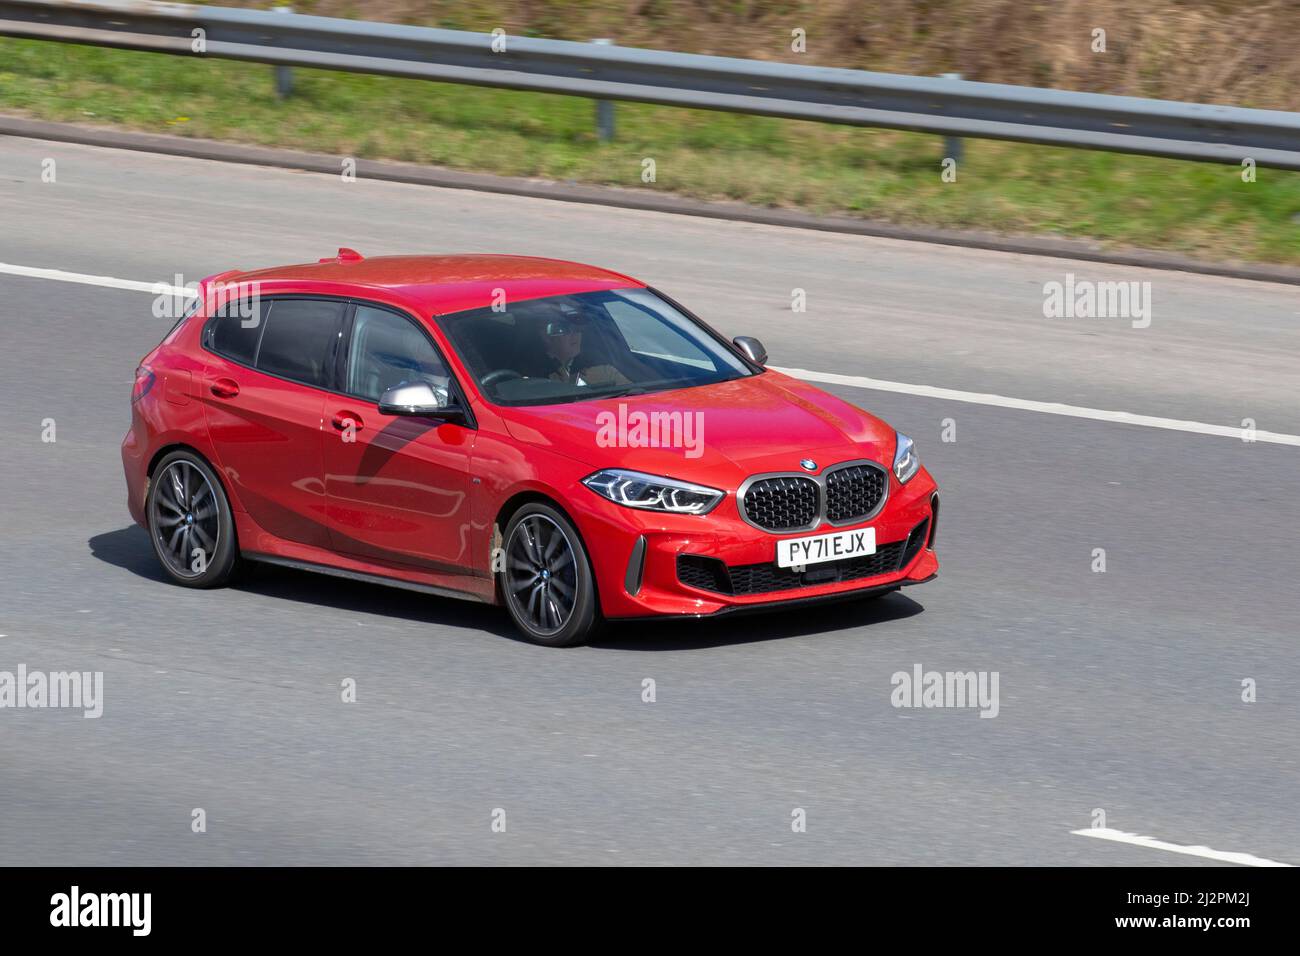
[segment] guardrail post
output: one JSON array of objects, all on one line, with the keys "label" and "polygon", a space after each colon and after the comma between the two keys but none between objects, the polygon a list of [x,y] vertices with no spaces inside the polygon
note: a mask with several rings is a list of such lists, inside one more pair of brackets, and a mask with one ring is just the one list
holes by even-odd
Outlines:
[{"label": "guardrail post", "polygon": [[[596,116],[598,139],[602,142],[609,142],[613,140],[615,131],[614,108],[614,102],[607,100],[596,100]],[[614,42],[610,38],[592,39],[593,44],[610,45]]]},{"label": "guardrail post", "polygon": [[[275,66],[275,85],[277,98],[283,100],[292,94],[294,82],[292,68],[287,66]],[[278,13],[293,14],[293,6],[285,5],[271,7],[273,11]]]},{"label": "guardrail post", "polygon": [[[953,158],[959,165],[963,158],[963,142],[960,137],[950,136],[946,136],[944,142],[944,158]],[[961,73],[945,73],[940,76],[945,79],[960,80],[963,78]]]}]

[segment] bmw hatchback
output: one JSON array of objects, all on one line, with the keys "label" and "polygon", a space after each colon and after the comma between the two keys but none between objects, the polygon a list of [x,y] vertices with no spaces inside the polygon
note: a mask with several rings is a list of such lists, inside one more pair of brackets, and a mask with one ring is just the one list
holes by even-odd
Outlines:
[{"label": "bmw hatchback", "polygon": [[559,260],[492,255],[365,257],[346,249],[317,263],[208,277],[188,313],[139,364],[131,397],[132,423],[122,446],[130,513],[145,528],[165,573],[180,586],[208,588],[225,584],[243,561],[267,562],[503,606],[524,636],[540,645],[565,646],[588,641],[604,622],[635,618],[703,617],[878,595],[934,578],[938,493],[911,440],[859,408],[773,369],[755,338],[727,339],[662,293],[619,273]]}]

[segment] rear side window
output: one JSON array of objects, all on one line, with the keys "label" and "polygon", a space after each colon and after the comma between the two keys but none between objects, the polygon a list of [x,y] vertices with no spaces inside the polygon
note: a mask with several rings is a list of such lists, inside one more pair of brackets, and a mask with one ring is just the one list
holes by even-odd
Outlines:
[{"label": "rear side window", "polygon": [[339,301],[296,299],[270,300],[269,309],[261,323],[264,327],[254,363],[259,370],[321,388],[329,388],[330,372],[346,303]]},{"label": "rear side window", "polygon": [[240,363],[253,365],[264,318],[270,306],[269,302],[246,299],[225,301],[214,313],[216,317],[210,333],[211,348],[218,353]]}]

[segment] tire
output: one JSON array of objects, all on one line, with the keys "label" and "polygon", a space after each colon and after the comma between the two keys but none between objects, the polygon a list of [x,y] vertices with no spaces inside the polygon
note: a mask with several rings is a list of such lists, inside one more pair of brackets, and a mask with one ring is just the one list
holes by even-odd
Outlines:
[{"label": "tire", "polygon": [[146,514],[153,549],[164,571],[173,582],[190,588],[214,588],[229,582],[238,560],[238,550],[233,519],[222,484],[206,461],[189,450],[177,450],[165,456],[154,471],[146,501]]},{"label": "tire", "polygon": [[549,647],[567,647],[586,643],[598,633],[603,622],[599,610],[595,585],[589,561],[576,528],[558,509],[540,502],[531,502],[518,509],[508,523],[502,539],[504,556],[497,578],[502,600],[519,631],[531,642]]}]

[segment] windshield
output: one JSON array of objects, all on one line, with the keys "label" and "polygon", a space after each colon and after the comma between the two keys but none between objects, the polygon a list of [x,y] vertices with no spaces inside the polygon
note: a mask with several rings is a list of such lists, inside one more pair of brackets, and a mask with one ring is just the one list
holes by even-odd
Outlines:
[{"label": "windshield", "polygon": [[635,288],[546,297],[440,316],[438,320],[484,394],[492,402],[503,405],[554,404],[712,384],[754,374],[749,366],[690,318],[647,289]]}]

